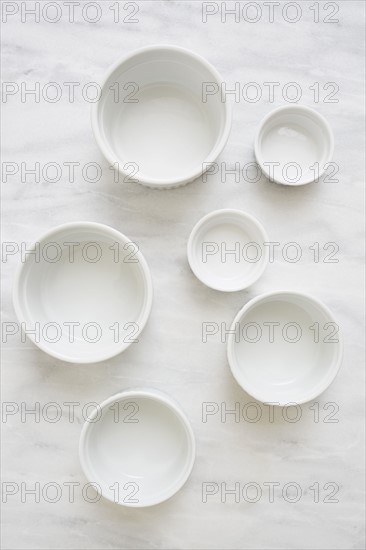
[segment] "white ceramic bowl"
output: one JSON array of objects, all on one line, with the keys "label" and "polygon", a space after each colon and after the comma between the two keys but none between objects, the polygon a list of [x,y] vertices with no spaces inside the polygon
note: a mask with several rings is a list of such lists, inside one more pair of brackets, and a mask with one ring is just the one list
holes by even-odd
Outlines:
[{"label": "white ceramic bowl", "polygon": [[[111,67],[103,81],[101,99],[92,106],[92,125],[96,140],[102,152],[111,165],[117,165],[122,175],[129,177],[133,173],[140,183],[153,187],[164,188],[176,187],[188,183],[202,174],[221,152],[227,141],[231,125],[231,110],[229,102],[221,102],[220,87],[222,80],[216,69],[200,56],[183,48],[163,45],[142,48],[126,56]],[[207,84],[217,92],[210,94],[203,102],[203,87]]]},{"label": "white ceramic bowl", "polygon": [[195,444],[194,435],[188,420],[178,405],[169,397],[158,391],[149,389],[123,391],[104,401],[93,413],[85,423],[82,430],[79,449],[82,468],[89,481],[96,484],[97,491],[107,499],[124,506],[137,507],[151,506],[166,500],[175,494],[184,484],[191,473],[195,456]]},{"label": "white ceramic bowl", "polygon": [[190,235],[187,246],[187,253],[189,264],[196,277],[209,287],[217,290],[230,292],[242,290],[253,284],[262,274],[268,262],[268,249],[264,245],[268,238],[262,225],[252,216],[240,210],[230,209],[222,209],[210,213],[202,218],[194,227]]},{"label": "white ceramic bowl", "polygon": [[299,404],[312,400],[322,393],[333,381],[340,367],[342,356],[342,344],[333,315],[321,302],[305,294],[284,291],[261,295],[248,302],[239,312],[232,323],[231,330],[237,331],[228,335],[228,359],[233,375],[241,387],[249,394],[260,401],[272,403],[283,406],[293,403]]},{"label": "white ceramic bowl", "polygon": [[[332,159],[334,148],[334,140],[332,131],[326,119],[316,111],[308,107],[296,105],[279,107],[271,112],[262,120],[256,134],[254,147],[256,159],[266,177],[280,184],[297,186],[307,184],[320,177],[324,173],[326,166]],[[270,163],[279,163],[274,166]]]},{"label": "white ceramic bowl", "polygon": [[75,222],[55,227],[33,245],[34,254],[28,254],[16,274],[13,295],[14,308],[18,318],[27,331],[39,328],[28,336],[40,349],[61,360],[77,363],[97,362],[113,357],[125,349],[138,338],[149,316],[152,302],[152,282],[147,264],[136,244],[116,230],[106,225],[88,222]]}]

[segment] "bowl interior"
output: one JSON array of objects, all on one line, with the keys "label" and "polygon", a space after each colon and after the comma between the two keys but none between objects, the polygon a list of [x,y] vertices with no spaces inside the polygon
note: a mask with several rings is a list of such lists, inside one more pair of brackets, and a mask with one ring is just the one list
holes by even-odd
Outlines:
[{"label": "bowl interior", "polygon": [[218,290],[233,291],[245,288],[254,282],[261,274],[267,262],[267,252],[263,244],[267,239],[262,228],[251,218],[247,217],[244,213],[232,211],[222,211],[203,219],[194,229],[192,235],[189,257],[192,269],[198,278],[207,285]]},{"label": "bowl interior", "polygon": [[337,326],[320,305],[309,298],[294,294],[279,294],[258,300],[242,314],[235,324],[236,335],[229,339],[229,360],[234,375],[240,385],[251,395],[262,401],[283,404],[291,402],[301,403],[309,400],[320,394],[332,381],[338,369],[340,352],[340,346]]},{"label": "bowl interior", "polygon": [[221,138],[224,130],[226,109],[220,98],[220,93],[209,95],[205,102],[202,93],[202,86],[212,83],[218,91],[217,79],[208,66],[195,57],[183,51],[161,48],[137,53],[120,64],[108,79],[103,88],[102,98],[98,105],[98,127],[109,158],[118,162],[120,168],[131,162],[136,171],[135,178],[142,180],[154,180],[166,183],[191,176],[193,172],[202,172],[202,166]]},{"label": "bowl interior", "polygon": [[[98,421],[88,424],[81,450],[84,469],[88,479],[99,484],[103,496],[115,502],[128,506],[146,506],[158,503],[168,498],[181,488],[191,471],[194,455],[194,447],[191,435],[186,422],[176,409],[165,402],[154,397],[137,395],[118,399],[102,409],[102,414]],[[119,488],[119,495],[115,490],[117,483]]]},{"label": "bowl interior", "polygon": [[[261,163],[280,163],[272,167],[273,173],[269,173],[275,181],[289,185],[300,185],[314,180],[318,174],[322,173],[326,163],[331,160],[332,149],[330,133],[322,118],[315,113],[304,109],[290,108],[273,113],[267,120],[259,134],[258,143],[258,149]],[[264,168],[267,173],[270,169],[268,166]],[[316,162],[319,165],[317,169]]]},{"label": "bowl interior", "polygon": [[95,362],[114,355],[125,348],[137,338],[149,309],[148,274],[137,246],[118,232],[110,233],[99,226],[79,225],[75,227],[61,228],[35,245],[36,254],[28,255],[19,277],[17,288],[20,316],[24,321],[27,329],[32,329],[38,324],[39,329],[32,339],[46,351],[65,360],[80,362]]}]

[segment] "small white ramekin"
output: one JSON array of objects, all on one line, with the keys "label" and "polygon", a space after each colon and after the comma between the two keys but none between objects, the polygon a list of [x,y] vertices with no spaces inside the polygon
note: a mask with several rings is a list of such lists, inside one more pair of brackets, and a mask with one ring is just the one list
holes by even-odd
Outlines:
[{"label": "small white ramekin", "polygon": [[232,209],[221,209],[212,212],[201,218],[193,228],[187,243],[187,255],[190,267],[198,279],[206,285],[216,290],[227,292],[243,290],[253,284],[263,273],[268,263],[268,250],[265,244],[269,240],[263,227],[256,218],[240,210]]},{"label": "small white ramekin", "polygon": [[285,185],[299,186],[307,184],[319,179],[327,168],[327,164],[332,160],[334,148],[334,140],[332,131],[327,121],[320,113],[308,107],[299,105],[286,105],[273,110],[264,117],[256,133],[254,147],[256,159],[265,176],[272,181]]}]

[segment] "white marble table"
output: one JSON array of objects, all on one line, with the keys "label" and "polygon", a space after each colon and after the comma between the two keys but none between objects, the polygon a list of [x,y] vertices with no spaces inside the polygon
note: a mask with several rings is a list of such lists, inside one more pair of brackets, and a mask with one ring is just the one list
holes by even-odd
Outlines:
[{"label": "white marble table", "polygon": [[[83,18],[84,0],[80,0],[71,24],[65,2],[58,2],[60,20],[54,24],[45,20],[58,16],[54,6],[40,16],[40,23],[20,10],[33,7],[34,2],[3,2],[3,10],[16,11],[3,25],[3,80],[19,85],[3,105],[4,162],[16,162],[20,171],[3,182],[3,241],[30,242],[54,225],[73,220],[91,220],[112,225],[138,242],[151,268],[155,287],[154,310],[138,345],[105,363],[80,366],[61,363],[14,335],[4,345],[1,380],[3,400],[22,410],[56,401],[64,411],[61,419],[55,423],[16,412],[2,423],[3,480],[16,494],[8,496],[2,512],[3,549],[336,549],[363,549],[363,484],[364,384],[362,312],[362,248],[364,175],[363,108],[364,55],[363,50],[364,4],[360,1],[339,1],[338,23],[323,22],[334,10],[319,3],[319,23],[314,23],[314,2],[301,2],[302,14],[297,23],[284,20],[296,17],[290,6],[283,16],[283,2],[270,23],[268,7],[262,5],[262,16],[255,24],[229,15],[225,24],[219,14],[209,15],[203,24],[201,1],[137,1],[136,23],[113,22],[112,1],[98,2],[102,17],[94,25]],[[94,141],[90,126],[90,106],[79,91],[89,82],[99,82],[107,67],[124,53],[155,42],[186,46],[208,58],[229,84],[257,82],[263,92],[259,102],[233,102],[233,129],[220,160],[231,166],[253,162],[253,133],[261,117],[272,108],[286,103],[281,93],[289,82],[296,82],[304,103],[318,109],[330,122],[336,138],[335,161],[339,166],[338,182],[313,184],[300,188],[284,188],[264,179],[255,184],[229,177],[224,184],[217,175],[176,190],[161,192],[132,184],[116,184]],[[242,305],[260,292],[288,288],[313,293],[331,308],[342,326],[345,345],[344,364],[334,384],[315,402],[303,406],[301,420],[291,424],[278,410],[272,423],[265,407],[257,424],[242,417],[238,424],[230,414],[223,423],[218,414],[202,421],[203,402],[215,402],[230,409],[254,401],[233,381],[226,359],[226,349],[218,336],[202,344],[201,325],[205,321],[229,323]],[[181,492],[165,503],[149,509],[126,509],[101,501],[92,504],[83,498],[84,479],[78,461],[78,441],[85,403],[98,402],[122,388],[147,385],[166,391],[183,405],[197,437],[197,458],[191,477]],[[239,207],[260,218],[274,242],[298,241],[303,250],[302,260],[293,265],[278,257],[250,290],[228,295],[207,289],[195,279],[187,264],[185,246],[191,227],[203,214],[220,207]],[[233,495],[221,503],[220,492],[203,502],[202,483],[232,486],[258,483],[263,493],[256,504],[242,498],[237,504]],[[12,278],[20,257],[13,255],[3,265],[3,322],[16,321],[11,299]],[[21,162],[27,167],[55,162],[64,167],[57,183],[21,177]],[[22,103],[20,91],[38,82],[42,94],[48,82],[58,82],[63,95],[56,104],[27,95]],[[339,263],[314,263],[309,247],[315,243],[337,242]],[[99,163],[104,172],[99,182],[84,181],[81,168],[91,161]],[[294,504],[282,497],[287,483],[297,483],[303,494]],[[68,161],[80,163],[71,182],[65,165]],[[70,103],[65,82],[80,82]],[[265,82],[279,82],[271,104]],[[339,87],[332,104],[324,101],[335,86],[324,88],[330,81]],[[39,502],[24,491],[38,484],[41,492]],[[74,423],[69,419],[66,402],[76,402]],[[333,483],[339,487],[334,503],[324,502],[332,491]],[[136,9],[120,3],[120,19]],[[59,501],[52,503],[54,483],[62,489]],[[76,482],[74,502],[69,502],[69,483]],[[271,503],[268,482],[277,483]],[[84,13],[90,20],[97,12],[88,7]],[[249,19],[256,14],[244,1]],[[320,487],[320,502],[315,502],[316,484]],[[318,104],[313,101],[317,85],[320,93]]]}]

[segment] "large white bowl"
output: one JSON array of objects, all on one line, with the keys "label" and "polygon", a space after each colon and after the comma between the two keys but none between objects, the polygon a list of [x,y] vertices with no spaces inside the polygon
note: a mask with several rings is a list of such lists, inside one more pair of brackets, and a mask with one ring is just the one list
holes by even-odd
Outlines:
[{"label": "large white bowl", "polygon": [[333,381],[340,367],[342,356],[342,343],[337,324],[328,308],[312,297],[305,294],[284,291],[265,294],[251,300],[242,308],[234,319],[228,339],[228,359],[233,375],[241,387],[249,394],[260,401],[283,406],[292,403],[300,404],[312,400],[322,393]]},{"label": "large white bowl", "polygon": [[98,407],[84,424],[80,439],[79,451],[82,468],[89,481],[95,484],[96,489],[103,497],[117,504],[132,507],[143,507],[157,504],[173,496],[186,482],[191,472],[195,456],[195,439],[190,423],[181,409],[172,399],[159,391],[148,389],[135,389],[119,393],[106,400]]},{"label": "large white bowl", "polygon": [[[231,111],[229,103],[221,100],[221,77],[213,66],[200,56],[181,47],[163,45],[142,48],[122,58],[107,73],[102,84],[102,92],[100,100],[92,105],[92,125],[96,140],[103,154],[110,163],[119,169],[123,177],[131,179],[131,175],[141,183],[153,187],[164,188],[175,187],[188,183],[201,175],[220,154],[227,141],[231,125]],[[205,97],[202,88],[207,86],[214,91]]]},{"label": "large white bowl", "polygon": [[300,105],[286,105],[273,110],[265,116],[261,122],[256,134],[254,146],[256,159],[266,177],[280,184],[297,186],[311,183],[322,176],[328,164],[332,159],[334,148],[334,142],[333,133],[326,119],[319,113],[313,109]]},{"label": "large white bowl", "polygon": [[109,226],[88,222],[76,222],[58,226],[47,233],[32,246],[33,253],[26,256],[15,277],[13,301],[16,314],[29,338],[42,350],[57,358],[74,363],[85,363],[102,361],[116,355],[137,341],[150,313],[152,302],[152,282],[147,264],[136,244],[119,232]]}]

